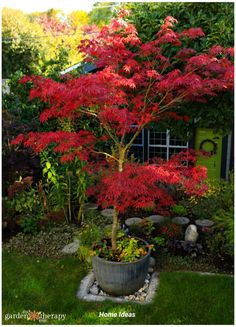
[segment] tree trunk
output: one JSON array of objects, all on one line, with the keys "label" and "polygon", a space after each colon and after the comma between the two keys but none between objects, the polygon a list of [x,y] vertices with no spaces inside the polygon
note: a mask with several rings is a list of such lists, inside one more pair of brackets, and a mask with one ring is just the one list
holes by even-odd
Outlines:
[{"label": "tree trunk", "polygon": [[112,243],[112,251],[116,251],[117,246],[116,241],[117,237],[118,223],[118,212],[116,208],[114,208],[113,218],[112,233],[112,239],[111,237]]},{"label": "tree trunk", "polygon": [[[112,235],[111,239],[112,243],[112,251],[116,251],[117,246],[116,242],[117,238],[117,232],[119,225],[118,217],[119,213],[116,207],[114,207],[113,220],[112,231]],[[121,148],[119,152],[119,162],[118,171],[121,172],[123,171],[123,167],[125,159],[125,156],[126,152],[124,148]]]}]

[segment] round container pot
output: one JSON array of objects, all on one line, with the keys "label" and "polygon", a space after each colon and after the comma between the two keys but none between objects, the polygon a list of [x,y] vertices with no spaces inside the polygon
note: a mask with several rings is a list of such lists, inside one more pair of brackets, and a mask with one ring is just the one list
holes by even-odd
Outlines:
[{"label": "round container pot", "polygon": [[[151,252],[149,248],[147,255],[136,261],[132,262],[115,262],[104,259],[97,256],[92,258],[92,264],[95,277],[99,285],[103,291],[111,295],[119,296],[122,295],[130,295],[134,293],[140,289],[144,284],[145,278],[148,272],[149,262]],[[146,244],[146,241],[141,240]]]}]

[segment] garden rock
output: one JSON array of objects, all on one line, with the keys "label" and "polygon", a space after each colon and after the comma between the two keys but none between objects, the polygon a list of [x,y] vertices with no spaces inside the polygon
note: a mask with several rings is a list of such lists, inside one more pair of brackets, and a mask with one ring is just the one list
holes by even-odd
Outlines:
[{"label": "garden rock", "polygon": [[201,227],[211,227],[215,224],[214,223],[212,220],[204,219],[202,220],[200,219],[195,221],[196,225],[197,225]]},{"label": "garden rock", "polygon": [[113,217],[114,209],[103,209],[101,212],[102,215],[106,217],[112,218]]},{"label": "garden rock", "polygon": [[191,224],[191,225],[188,226],[185,232],[185,241],[189,241],[195,243],[197,240],[199,234],[198,234],[196,225]]},{"label": "garden rock", "polygon": [[71,243],[67,245],[62,249],[62,253],[67,254],[73,254],[77,252],[79,248],[79,244],[80,245],[78,240],[75,239],[74,242]]},{"label": "garden rock", "polygon": [[178,225],[184,226],[188,224],[190,222],[189,218],[185,217],[174,217],[172,220],[172,222]]},{"label": "garden rock", "polygon": [[152,215],[147,218],[150,220],[155,224],[162,224],[167,222],[168,220],[168,218],[160,215]]},{"label": "garden rock", "polygon": [[94,295],[98,295],[99,294],[99,290],[98,286],[94,284],[94,286],[93,284],[91,288],[90,289],[90,293]]},{"label": "garden rock", "polygon": [[140,225],[140,224],[142,221],[142,219],[137,217],[131,217],[133,218],[129,218],[125,220],[125,222],[126,226],[130,227],[134,225]]}]

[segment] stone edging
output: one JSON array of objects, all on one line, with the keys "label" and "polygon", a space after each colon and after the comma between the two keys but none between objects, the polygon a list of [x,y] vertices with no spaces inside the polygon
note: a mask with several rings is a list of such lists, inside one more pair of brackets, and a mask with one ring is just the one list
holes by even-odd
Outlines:
[{"label": "stone edging", "polygon": [[129,303],[148,304],[153,300],[156,290],[159,284],[159,275],[157,272],[153,272],[150,281],[148,289],[147,295],[144,301],[140,301],[130,300],[119,297],[115,297],[107,295],[94,295],[90,293],[89,292],[90,287],[91,287],[95,280],[95,278],[94,274],[91,270],[88,275],[86,275],[82,281],[81,281],[79,289],[77,293],[77,297],[86,301],[101,301],[110,300],[114,302],[123,303]]}]

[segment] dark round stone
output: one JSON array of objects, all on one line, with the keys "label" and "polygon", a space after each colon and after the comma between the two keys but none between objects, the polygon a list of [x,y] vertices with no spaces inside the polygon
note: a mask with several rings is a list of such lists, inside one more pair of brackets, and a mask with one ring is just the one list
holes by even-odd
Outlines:
[{"label": "dark round stone", "polygon": [[162,224],[167,222],[168,220],[168,218],[160,215],[152,215],[147,218],[150,220],[155,224]]},{"label": "dark round stone", "polygon": [[126,226],[130,227],[134,225],[139,225],[142,221],[142,219],[138,217],[131,217],[133,218],[129,218],[125,220],[125,222]]},{"label": "dark round stone", "polygon": [[186,225],[190,222],[189,218],[185,217],[174,217],[172,220],[172,222],[178,225],[182,225],[182,226]]},{"label": "dark round stone", "polygon": [[196,225],[200,226],[201,227],[211,227],[215,224],[214,223],[212,220],[204,219],[203,220],[199,219],[195,221]]},{"label": "dark round stone", "polygon": [[106,209],[103,209],[101,212],[102,215],[106,217],[112,217],[114,212],[114,209],[108,209],[110,208]]}]

